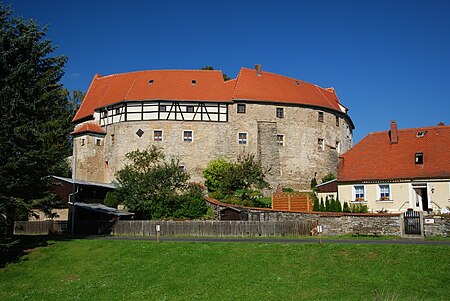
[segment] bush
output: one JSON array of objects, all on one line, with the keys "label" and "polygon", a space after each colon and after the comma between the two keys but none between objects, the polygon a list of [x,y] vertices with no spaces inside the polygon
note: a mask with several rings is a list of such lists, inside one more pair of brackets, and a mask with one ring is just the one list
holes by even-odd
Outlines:
[{"label": "bush", "polygon": [[320,211],[320,206],[318,197],[315,194],[313,197],[314,200],[313,211],[317,212]]},{"label": "bush", "polygon": [[319,211],[321,212],[325,212],[325,208],[326,210],[322,196],[321,198],[319,207]]},{"label": "bush", "polygon": [[112,191],[108,191],[104,199],[104,205],[109,206],[107,207],[117,208],[117,207],[120,203],[117,198],[117,195]]},{"label": "bush", "polygon": [[286,193],[293,192],[294,192],[294,189],[289,187],[282,187],[282,192]]},{"label": "bush", "polygon": [[367,213],[368,211],[368,206],[364,204],[351,204],[350,207],[350,211],[353,213]]},{"label": "bush", "polygon": [[350,208],[347,202],[344,202],[343,208],[343,212],[351,212],[350,209]]},{"label": "bush", "polygon": [[342,206],[338,198],[336,200],[336,211],[338,212],[342,212],[343,210],[342,211]]}]

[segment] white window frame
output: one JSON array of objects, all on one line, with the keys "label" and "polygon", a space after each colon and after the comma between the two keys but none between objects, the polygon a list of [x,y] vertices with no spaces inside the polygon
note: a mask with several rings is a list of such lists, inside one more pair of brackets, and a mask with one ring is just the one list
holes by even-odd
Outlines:
[{"label": "white window frame", "polygon": [[[164,140],[164,134],[163,130],[159,129],[155,129],[154,131],[153,129],[153,142],[163,142]],[[161,138],[160,140],[156,140],[155,132],[161,132]]]},{"label": "white window frame", "polygon": [[[248,143],[248,132],[238,132],[237,141],[239,145],[247,145]],[[240,136],[242,134],[246,135],[245,136],[245,138],[241,139]]]},{"label": "white window frame", "polygon": [[[194,142],[194,131],[192,130],[183,130],[182,135],[182,141],[185,142],[190,142],[188,143]],[[185,136],[186,135],[184,134],[188,132],[191,132],[191,138],[190,140],[186,138],[189,138]]]},{"label": "white window frame", "polygon": [[[366,196],[366,189],[365,185],[353,185],[353,198],[351,203],[367,203]],[[357,199],[357,188],[358,188],[361,187],[363,188],[363,198],[361,199]]]},{"label": "white window frame", "polygon": [[[392,192],[391,185],[387,183],[377,184],[377,201],[382,202],[393,202],[392,199]],[[384,196],[382,196],[382,186],[387,186],[388,188],[388,194],[389,194],[388,198],[384,198]]]}]

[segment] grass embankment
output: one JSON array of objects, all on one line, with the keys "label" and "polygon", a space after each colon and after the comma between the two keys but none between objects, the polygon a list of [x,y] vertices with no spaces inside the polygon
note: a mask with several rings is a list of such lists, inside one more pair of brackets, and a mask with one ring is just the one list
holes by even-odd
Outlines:
[{"label": "grass embankment", "polygon": [[36,248],[19,262],[11,264],[0,270],[0,300],[244,300],[375,300],[375,288],[378,292],[379,300],[447,300],[450,280],[450,247],[437,245],[379,245],[317,244],[237,243],[178,243],[139,241],[71,240],[50,243],[47,247]]}]

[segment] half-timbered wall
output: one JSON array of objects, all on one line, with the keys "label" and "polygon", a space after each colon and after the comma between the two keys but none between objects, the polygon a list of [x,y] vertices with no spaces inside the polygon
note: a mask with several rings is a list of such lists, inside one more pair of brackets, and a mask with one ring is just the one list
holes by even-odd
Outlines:
[{"label": "half-timbered wall", "polygon": [[126,102],[102,108],[99,113],[100,123],[103,126],[115,123],[129,121],[142,121],[161,120],[184,121],[228,122],[228,105],[225,103],[201,102],[153,101],[137,101],[135,102]]}]

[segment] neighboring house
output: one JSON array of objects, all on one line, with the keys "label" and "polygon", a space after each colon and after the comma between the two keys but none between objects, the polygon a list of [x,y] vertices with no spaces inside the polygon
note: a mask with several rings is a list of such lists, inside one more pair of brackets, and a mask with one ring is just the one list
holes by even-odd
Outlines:
[{"label": "neighboring house", "polygon": [[338,194],[337,179],[333,179],[324,183],[316,185],[316,194],[319,200],[322,199],[325,201],[326,197],[331,200],[332,199],[337,199]]},{"label": "neighboring house", "polygon": [[445,212],[450,204],[450,126],[445,126],[442,122],[438,126],[419,128],[415,128],[398,130],[396,122],[392,121],[389,131],[371,133],[339,158],[338,187],[339,198],[341,202],[358,203],[368,204],[369,211],[378,211],[401,212],[410,209],[421,211],[438,211]]},{"label": "neighboring house", "polygon": [[161,147],[166,155],[179,157],[181,166],[191,174],[192,181],[203,182],[202,171],[211,160],[221,157],[235,160],[241,152],[254,153],[265,168],[270,168],[268,180],[274,189],[279,184],[297,189],[309,189],[310,179],[316,175],[320,178],[331,172],[337,173],[338,156],[352,147],[352,133],[354,126],[345,108],[339,101],[333,88],[322,88],[314,84],[261,70],[261,66],[256,64],[255,69],[242,68],[235,79],[224,81],[221,70],[154,70],[117,74],[106,76],[95,75],[83,101],[73,121],[76,125],[73,135],[74,139],[73,155],[75,162],[74,179],[105,184],[114,182],[116,172],[125,166],[125,153],[138,149],[144,150],[152,144]]}]

